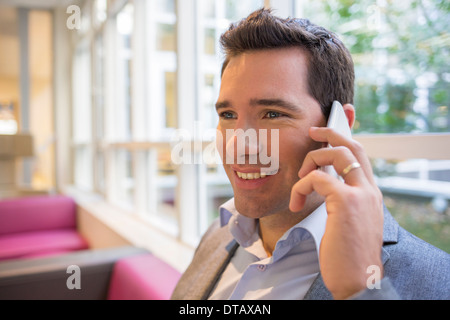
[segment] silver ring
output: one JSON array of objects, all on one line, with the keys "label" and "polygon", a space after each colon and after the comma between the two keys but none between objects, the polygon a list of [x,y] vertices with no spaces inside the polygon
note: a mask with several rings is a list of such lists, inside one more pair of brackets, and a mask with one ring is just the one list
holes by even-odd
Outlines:
[{"label": "silver ring", "polygon": [[345,168],[342,172],[341,177],[344,178],[348,173],[354,169],[360,168],[361,167],[360,163],[356,162],[354,162],[352,163]]}]

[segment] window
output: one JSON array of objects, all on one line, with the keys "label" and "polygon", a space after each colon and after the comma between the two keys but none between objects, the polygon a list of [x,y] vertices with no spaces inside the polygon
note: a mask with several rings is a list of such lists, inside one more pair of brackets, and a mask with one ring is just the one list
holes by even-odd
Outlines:
[{"label": "window", "polygon": [[146,112],[147,110],[147,137],[152,140],[166,140],[177,126],[178,111],[177,106],[177,24],[175,0],[159,0],[147,4],[147,11],[146,37],[148,44],[146,55],[148,82],[147,87],[148,97]]},{"label": "window", "polygon": [[127,209],[132,210],[134,209],[134,202],[135,184],[133,168],[133,154],[128,150],[120,148],[114,151],[115,156],[114,161],[114,182],[117,189],[113,201],[117,204]]},{"label": "window", "polygon": [[86,190],[92,190],[93,186],[92,181],[92,139],[92,125],[91,102],[91,86],[90,49],[87,42],[81,42],[78,47],[75,53],[73,68],[73,132],[74,154],[74,161],[75,165],[74,172],[74,181],[77,186]]},{"label": "window", "polygon": [[176,174],[170,158],[170,150],[166,149],[157,149],[145,152],[146,184],[146,215],[151,221],[174,234],[176,234],[177,226],[176,197],[176,187],[178,178]]},{"label": "window", "polygon": [[[450,229],[450,221],[447,214],[450,195],[450,157],[444,153],[436,156],[432,150],[427,150],[429,145],[438,151],[443,144],[447,144],[450,130],[450,67],[448,63],[448,7],[439,1],[347,1],[336,0],[332,1],[296,1],[297,15],[307,17],[312,21],[337,32],[351,52],[354,59],[356,76],[355,93],[356,121],[354,129],[355,138],[361,140],[367,147],[378,140],[381,148],[390,152],[376,153],[372,159],[379,186],[384,194],[386,204],[393,214],[404,227],[434,244],[448,251],[450,247],[446,235]],[[439,143],[441,138],[447,139],[445,143]],[[390,133],[395,135],[387,136],[382,134]]]},{"label": "window", "polygon": [[105,73],[104,69],[105,61],[105,50],[103,34],[99,33],[96,37],[94,43],[94,54],[93,58],[94,60],[93,67],[95,68],[93,71],[93,84],[92,88],[93,92],[94,114],[93,113],[94,132],[95,130],[94,139],[94,148],[95,152],[94,159],[94,182],[93,180],[94,190],[102,194],[105,194],[105,160],[102,147],[102,143],[105,137],[104,133],[105,131],[104,125],[105,121]]},{"label": "window", "polygon": [[116,17],[116,70],[115,78],[116,80],[116,100],[114,112],[116,119],[116,139],[119,141],[127,141],[131,140],[132,134],[132,110],[133,106],[132,95],[132,52],[134,11],[134,7],[132,2],[126,4]]},{"label": "window", "polygon": [[[231,23],[245,17],[251,12],[265,5],[275,4],[275,13],[281,16],[304,16],[341,34],[354,56],[357,77],[355,102],[358,120],[354,132],[357,139],[378,139],[363,134],[402,132],[406,134],[450,131],[449,96],[450,73],[445,57],[448,49],[440,35],[445,34],[443,8],[433,1],[417,3],[413,0],[405,2],[413,8],[407,11],[404,3],[329,1],[199,0],[113,1],[98,0],[87,3],[85,18],[92,31],[79,31],[74,54],[73,134],[74,182],[80,187],[100,193],[109,201],[125,209],[130,215],[161,229],[185,243],[195,244],[212,220],[218,216],[218,206],[232,196],[232,190],[222,166],[203,158],[201,152],[214,138],[218,119],[214,107],[220,87],[220,73],[223,57],[218,44],[219,37]],[[381,184],[389,185],[393,182],[382,178],[393,170],[400,177],[448,183],[448,162],[441,159],[435,163],[419,161],[402,164],[395,158],[374,154],[374,167]],[[191,148],[189,155],[192,163],[175,163],[171,156],[180,131]],[[419,48],[417,56],[409,53]]]},{"label": "window", "polygon": [[338,33],[353,55],[356,75],[355,101],[359,119],[356,124],[355,133],[391,133],[450,132],[450,113],[448,109],[450,104],[450,67],[446,58],[448,51],[447,31],[448,9],[439,1],[421,1],[411,0],[399,2],[382,2],[364,1],[352,2],[335,0],[331,1],[297,1],[298,7],[305,17]]}]

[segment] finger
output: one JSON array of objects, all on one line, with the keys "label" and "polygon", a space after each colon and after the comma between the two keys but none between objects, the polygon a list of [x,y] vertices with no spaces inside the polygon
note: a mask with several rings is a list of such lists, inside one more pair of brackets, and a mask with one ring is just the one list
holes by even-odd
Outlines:
[{"label": "finger", "polygon": [[333,193],[345,186],[345,184],[337,179],[324,172],[318,170],[314,170],[295,184],[294,185],[291,191],[291,195],[289,207],[292,212],[297,212],[301,210],[305,204],[306,196],[310,194],[315,191],[320,195],[326,198]]},{"label": "finger", "polygon": [[363,170],[369,182],[374,185],[376,184],[373,175],[372,167],[369,160],[363,147],[360,143],[355,140],[347,138],[333,129],[325,127],[310,127],[310,135],[313,140],[320,142],[326,142],[335,147],[340,146],[345,146],[352,152],[356,159],[356,161],[360,163]]},{"label": "finger", "polygon": [[[304,160],[301,168],[299,172],[299,177],[302,178],[319,167],[332,165],[338,174],[342,176],[342,172],[351,164],[358,163],[358,161],[349,149],[345,147],[337,147],[335,148],[324,148],[315,150],[308,153]],[[362,170],[357,170],[360,172],[352,172],[356,170],[353,169],[345,175],[345,182],[350,185],[355,186],[367,183],[367,178]]]}]

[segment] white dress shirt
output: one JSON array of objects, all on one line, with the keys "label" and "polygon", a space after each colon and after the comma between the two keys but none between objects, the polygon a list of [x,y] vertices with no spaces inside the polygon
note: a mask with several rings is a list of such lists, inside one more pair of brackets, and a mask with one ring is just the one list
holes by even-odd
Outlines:
[{"label": "white dress shirt", "polygon": [[208,299],[236,300],[245,299],[253,300],[260,299],[272,300],[279,299],[303,299],[309,288],[319,272],[319,253],[320,243],[325,230],[327,215],[325,204],[323,204],[300,222],[288,230],[278,241],[271,257],[268,257],[264,249],[259,233],[259,220],[246,217],[238,213],[235,207],[233,198],[220,207],[220,220],[222,226],[228,225],[231,233],[240,246],[224,271]]}]

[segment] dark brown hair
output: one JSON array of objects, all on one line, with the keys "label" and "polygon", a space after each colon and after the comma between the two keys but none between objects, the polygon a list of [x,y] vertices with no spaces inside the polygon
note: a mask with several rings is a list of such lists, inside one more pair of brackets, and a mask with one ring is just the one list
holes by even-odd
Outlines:
[{"label": "dark brown hair", "polygon": [[231,25],[227,31],[221,36],[220,43],[225,54],[225,60],[222,67],[222,74],[231,58],[247,51],[295,47],[299,47],[307,53],[308,61],[308,85],[309,93],[319,102],[324,116],[328,118],[332,103],[335,99],[343,103],[353,103],[354,85],[354,68],[352,59],[348,50],[335,34],[305,19],[298,19],[292,18],[282,19],[273,15],[270,9],[263,8],[252,13],[246,18]]}]

